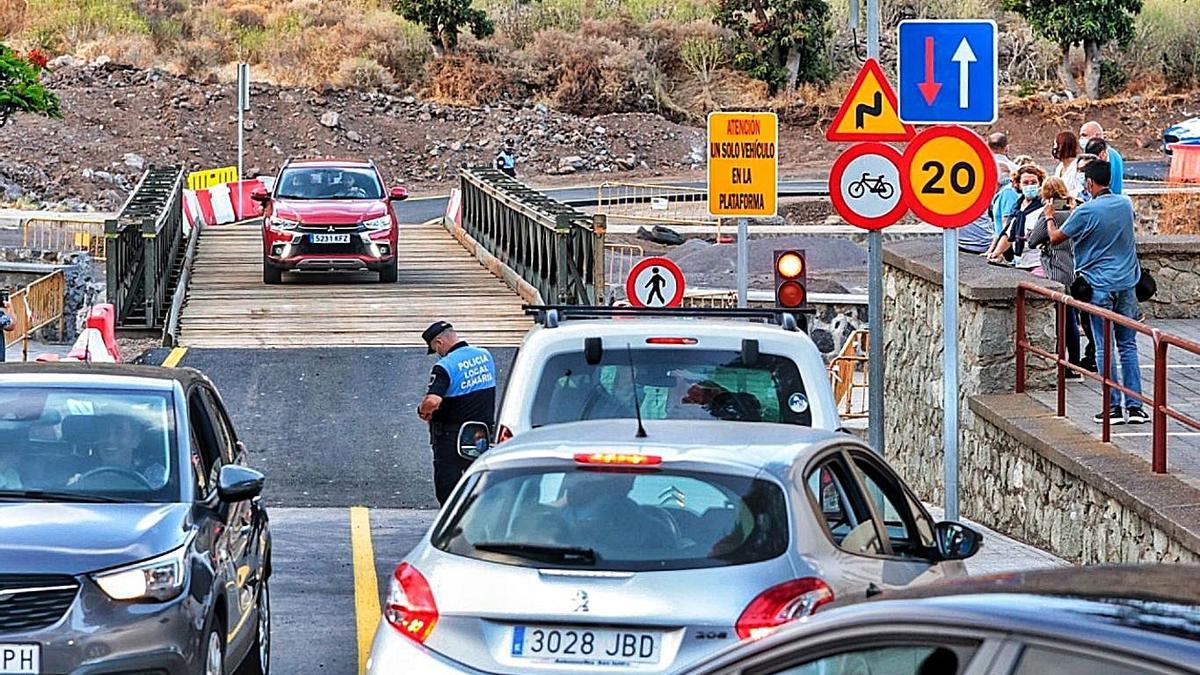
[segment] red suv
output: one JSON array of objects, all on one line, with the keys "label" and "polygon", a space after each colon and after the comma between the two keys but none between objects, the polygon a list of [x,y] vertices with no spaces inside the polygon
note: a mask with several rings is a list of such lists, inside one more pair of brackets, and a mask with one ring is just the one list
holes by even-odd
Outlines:
[{"label": "red suv", "polygon": [[398,220],[391,203],[407,199],[404,187],[394,187],[385,192],[383,179],[374,162],[349,160],[289,160],[280,171],[272,193],[259,189],[251,197],[263,205],[263,279],[265,284],[279,284],[283,271],[304,270],[366,270],[378,272],[381,282],[390,283],[397,281]]}]

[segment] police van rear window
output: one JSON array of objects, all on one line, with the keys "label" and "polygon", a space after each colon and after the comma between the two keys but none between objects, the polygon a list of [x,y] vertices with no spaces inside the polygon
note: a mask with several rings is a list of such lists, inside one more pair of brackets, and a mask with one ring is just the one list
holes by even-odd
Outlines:
[{"label": "police van rear window", "polygon": [[757,478],[704,472],[661,469],[646,471],[601,470],[579,467],[527,467],[487,471],[474,476],[449,518],[433,535],[433,545],[440,550],[473,558],[520,566],[628,571],[676,570],[746,564],[775,558],[786,552],[789,538],[784,493],[776,483]]},{"label": "police van rear window", "polygon": [[643,419],[719,420],[780,423],[811,426],[812,416],[805,386],[794,360],[762,352],[752,364],[743,363],[741,352],[687,348],[632,350],[632,369],[628,350],[605,350],[599,364],[588,364],[583,352],[562,353],[549,358],[541,373],[531,412],[531,425],[537,426],[583,420],[634,418],[635,383]]}]

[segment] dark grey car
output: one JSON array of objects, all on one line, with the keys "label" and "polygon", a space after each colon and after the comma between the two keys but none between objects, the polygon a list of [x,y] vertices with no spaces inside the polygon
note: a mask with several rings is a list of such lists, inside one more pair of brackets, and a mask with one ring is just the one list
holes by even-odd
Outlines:
[{"label": "dark grey car", "polygon": [[884,592],[875,599],[822,612],[762,640],[743,644],[681,671],[677,675],[989,675],[1179,675],[1200,673],[1200,594],[1195,583],[1200,571],[1194,564],[1068,568],[1001,574]]},{"label": "dark grey car", "polygon": [[232,672],[266,675],[270,659],[270,537],[266,512],[259,500],[264,476],[246,466],[246,455],[213,384],[195,370],[119,365],[41,365],[0,365],[0,673],[75,675],[224,675]]}]

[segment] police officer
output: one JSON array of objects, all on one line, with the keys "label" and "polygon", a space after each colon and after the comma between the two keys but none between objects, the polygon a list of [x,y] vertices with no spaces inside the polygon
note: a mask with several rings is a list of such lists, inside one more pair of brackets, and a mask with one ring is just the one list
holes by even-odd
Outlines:
[{"label": "police officer", "polygon": [[485,349],[471,346],[459,337],[447,321],[436,321],[421,334],[431,354],[435,353],[440,357],[432,369],[428,390],[418,409],[418,416],[430,424],[430,441],[432,446],[435,492],[439,504],[444,504],[470,462],[460,456],[458,434],[463,423],[471,421],[494,425],[496,371],[492,355]]},{"label": "police officer", "polygon": [[509,176],[515,178],[515,167],[516,161],[514,143],[512,139],[506,139],[500,151],[495,159],[495,168]]}]

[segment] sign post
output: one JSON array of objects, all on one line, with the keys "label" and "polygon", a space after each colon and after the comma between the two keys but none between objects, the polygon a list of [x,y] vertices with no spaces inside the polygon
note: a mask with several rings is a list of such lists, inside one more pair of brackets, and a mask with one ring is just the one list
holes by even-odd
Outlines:
[{"label": "sign post", "polygon": [[934,126],[920,133],[907,148],[904,157],[905,169],[902,175],[905,195],[914,214],[926,222],[944,228],[943,245],[943,384],[944,465],[945,481],[945,518],[952,520],[959,518],[958,499],[958,241],[957,228],[971,223],[986,211],[994,194],[997,180],[997,167],[985,142],[974,132],[960,126]]},{"label": "sign post", "polygon": [[777,213],[777,175],[778,119],[774,113],[752,112],[713,112],[708,117],[708,205],[710,214],[717,217],[738,217],[737,269],[738,307],[747,307],[748,287],[748,217],[774,217]]},{"label": "sign post", "polygon": [[249,63],[239,63],[237,70],[237,98],[238,116],[237,120],[238,128],[237,132],[238,144],[237,156],[238,186],[238,201],[239,209],[244,202],[243,195],[243,188],[241,182],[244,176],[244,166],[243,162],[244,152],[244,113],[249,110]]}]

